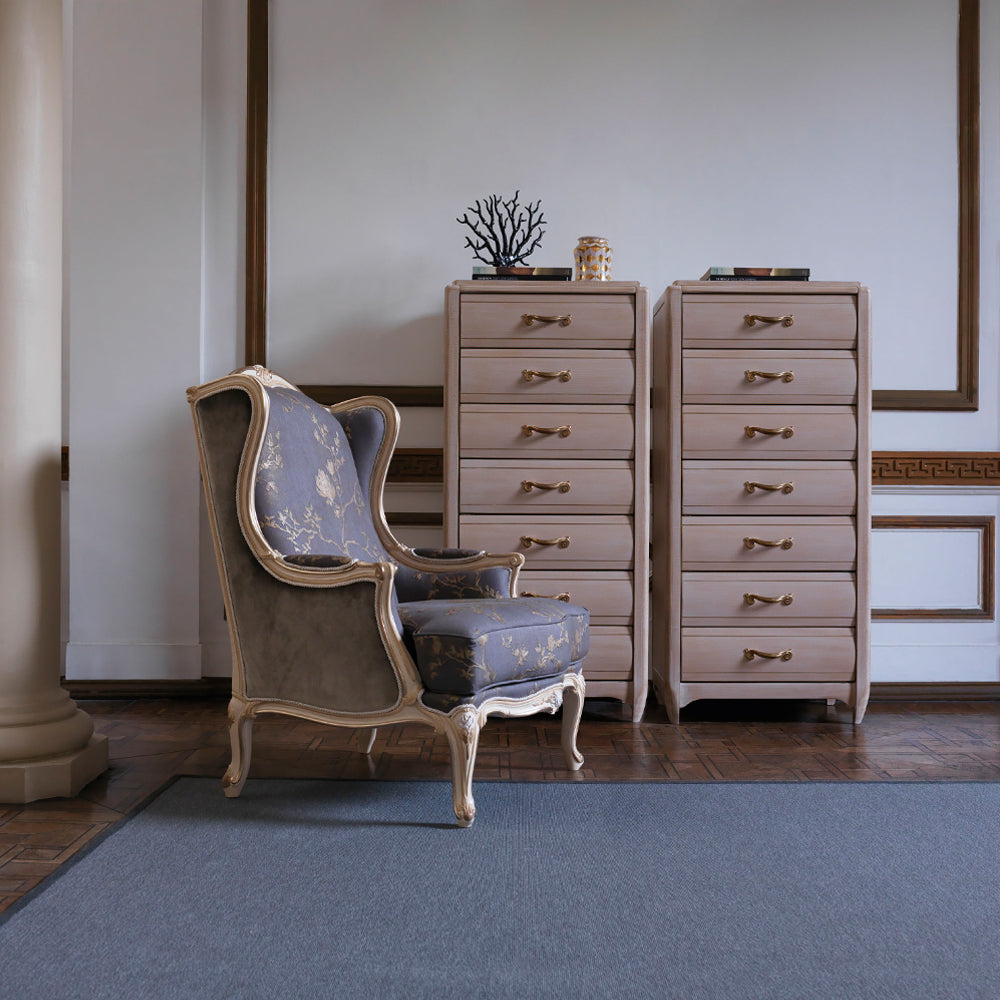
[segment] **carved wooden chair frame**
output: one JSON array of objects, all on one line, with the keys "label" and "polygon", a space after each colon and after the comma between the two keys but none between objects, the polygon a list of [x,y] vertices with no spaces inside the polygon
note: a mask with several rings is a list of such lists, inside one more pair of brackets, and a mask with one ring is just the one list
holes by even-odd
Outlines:
[{"label": "carved wooden chair frame", "polygon": [[[232,760],[222,780],[225,795],[236,798],[242,790],[250,768],[252,722],[259,713],[278,713],[326,724],[361,729],[360,742],[365,753],[371,752],[378,726],[404,722],[426,723],[445,735],[450,747],[454,810],[459,826],[468,827],[475,817],[472,780],[480,731],[489,715],[522,716],[564,709],[561,727],[562,748],[568,769],[577,770],[584,761],[575,744],[586,689],[582,675],[570,672],[530,695],[518,697],[493,696],[477,706],[461,705],[446,713],[422,703],[424,684],[391,612],[396,567],[393,563],[352,561],[332,568],[290,564],[268,542],[261,529],[254,503],[254,482],[269,420],[270,399],[264,388],[279,386],[299,391],[293,384],[261,366],[251,366],[187,391],[193,414],[199,400],[234,388],[246,392],[252,402],[251,421],[239,466],[236,502],[243,537],[260,565],[275,578],[294,587],[337,588],[359,581],[374,582],[374,611],[378,632],[399,687],[396,703],[386,711],[346,713],[289,701],[248,696],[241,648],[214,510],[210,510],[210,522],[229,626],[232,655],[232,693],[228,713]],[[399,433],[399,414],[392,402],[380,396],[363,396],[325,408],[334,414],[362,407],[374,407],[384,415],[385,429],[371,478],[369,502],[374,526],[387,553],[400,564],[420,571],[479,570],[500,567],[510,568],[510,597],[516,597],[517,575],[524,561],[523,554],[479,554],[446,560],[424,558],[394,537],[385,519],[383,492],[389,463]],[[202,476],[207,480],[206,456],[200,432],[198,438]]]}]

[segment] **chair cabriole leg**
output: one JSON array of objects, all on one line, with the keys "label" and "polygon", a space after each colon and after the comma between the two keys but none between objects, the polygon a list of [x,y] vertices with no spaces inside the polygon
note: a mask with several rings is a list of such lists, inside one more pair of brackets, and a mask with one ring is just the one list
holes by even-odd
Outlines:
[{"label": "chair cabriole leg", "polygon": [[224,794],[228,797],[239,797],[246,780],[250,765],[252,729],[254,719],[246,702],[234,696],[229,703],[228,713],[232,760],[222,779]]},{"label": "chair cabriole leg", "polygon": [[366,755],[370,753],[375,741],[377,730],[376,726],[371,728],[361,729],[358,730],[358,741],[361,747],[361,752]]},{"label": "chair cabriole leg", "polygon": [[445,730],[450,746],[453,781],[453,801],[455,813],[459,827],[470,827],[475,817],[475,806],[472,794],[472,781],[479,736],[483,722],[477,709],[470,706],[464,706],[455,710],[446,717]]},{"label": "chair cabriole leg", "polygon": [[561,733],[561,742],[567,765],[570,770],[578,770],[582,765],[584,760],[576,745],[576,740],[584,702],[585,690],[585,681],[581,674],[567,676],[568,683],[563,692],[563,709]]}]

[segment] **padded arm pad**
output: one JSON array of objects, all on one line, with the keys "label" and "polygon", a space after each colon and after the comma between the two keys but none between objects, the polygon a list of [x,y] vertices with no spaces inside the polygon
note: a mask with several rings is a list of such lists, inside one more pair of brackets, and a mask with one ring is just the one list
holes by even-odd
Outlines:
[{"label": "padded arm pad", "polygon": [[356,561],[350,557],[326,553],[304,554],[291,554],[283,556],[283,561],[291,565],[315,568],[335,568],[350,565]]},{"label": "padded arm pad", "polygon": [[485,555],[484,550],[478,550],[458,548],[416,548],[412,551],[421,558],[440,560],[466,560],[476,558]]},{"label": "padded arm pad", "polygon": [[[446,599],[507,598],[511,596],[511,568],[494,566],[478,569],[444,569],[440,572],[423,571],[400,565],[396,573],[395,584],[397,597],[400,602]],[[422,556],[428,550],[417,550]],[[444,550],[454,552],[463,552],[467,550]]]}]

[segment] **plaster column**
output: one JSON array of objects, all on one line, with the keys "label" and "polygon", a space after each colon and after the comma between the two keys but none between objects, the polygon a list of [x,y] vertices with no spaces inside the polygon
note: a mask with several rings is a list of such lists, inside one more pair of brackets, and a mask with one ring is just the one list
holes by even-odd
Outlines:
[{"label": "plaster column", "polygon": [[0,123],[0,802],[26,802],[48,797],[71,796],[108,767],[107,737],[93,735],[93,723],[60,686],[60,528],[62,223],[62,0],[0,0],[0,93],[4,98]]}]

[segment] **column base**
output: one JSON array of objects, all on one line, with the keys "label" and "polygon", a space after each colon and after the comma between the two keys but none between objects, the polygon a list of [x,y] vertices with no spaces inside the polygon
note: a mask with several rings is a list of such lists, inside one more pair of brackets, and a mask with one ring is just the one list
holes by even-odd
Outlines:
[{"label": "column base", "polygon": [[21,804],[47,798],[74,797],[88,784],[107,769],[109,757],[107,736],[94,733],[83,748],[51,757],[0,764],[0,803]]}]

